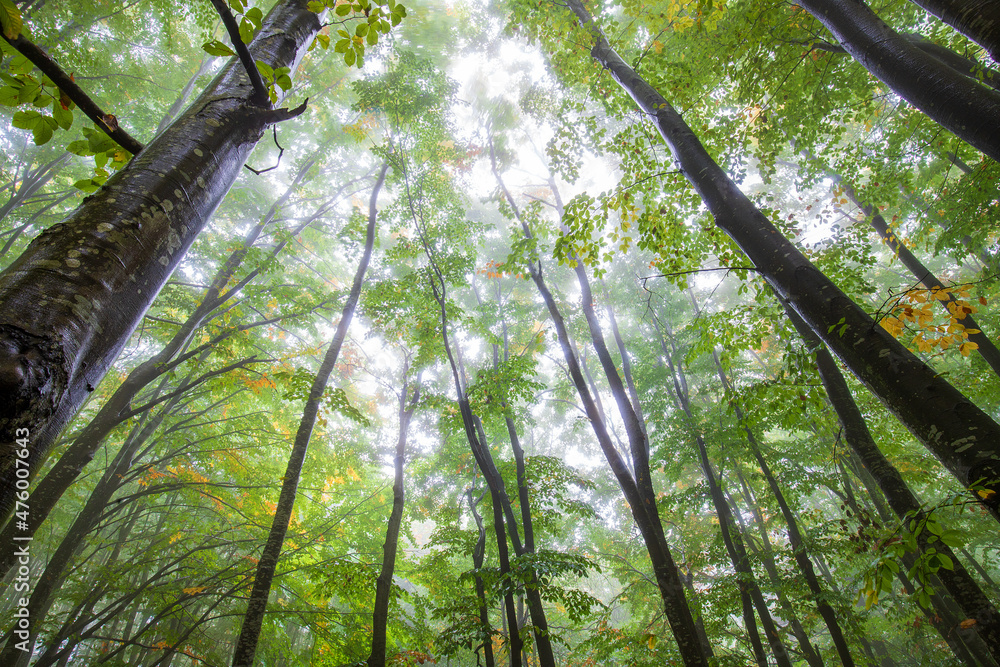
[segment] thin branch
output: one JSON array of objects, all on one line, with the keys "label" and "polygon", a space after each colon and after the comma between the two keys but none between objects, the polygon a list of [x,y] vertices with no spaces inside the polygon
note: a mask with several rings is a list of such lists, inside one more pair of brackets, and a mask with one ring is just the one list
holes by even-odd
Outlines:
[{"label": "thin branch", "polygon": [[139,153],[144,145],[119,126],[117,118],[113,115],[105,113],[73,80],[66,72],[40,48],[21,35],[12,40],[4,36],[7,42],[36,66],[92,120],[96,126],[133,155]]},{"label": "thin branch", "polygon": [[220,16],[238,56],[247,74],[254,91],[250,101],[254,105],[264,107],[269,105],[270,97],[261,75],[257,68],[256,63],[247,46],[241,38],[238,25],[232,13],[224,0],[210,0]]}]

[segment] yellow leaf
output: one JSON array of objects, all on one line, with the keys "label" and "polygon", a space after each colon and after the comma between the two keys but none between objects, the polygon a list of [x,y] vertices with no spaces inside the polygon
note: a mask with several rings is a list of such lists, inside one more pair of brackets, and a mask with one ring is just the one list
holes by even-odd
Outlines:
[{"label": "yellow leaf", "polygon": [[656,642],[656,636],[654,635],[649,635],[647,642],[647,644],[650,651],[654,650]]},{"label": "yellow leaf", "polygon": [[184,594],[189,595],[193,595],[201,592],[207,588],[204,586],[194,587],[186,588],[182,589]]},{"label": "yellow leaf", "polygon": [[959,350],[963,356],[969,356],[973,350],[975,350],[979,348],[978,344],[974,342],[970,341],[966,341],[960,345]]}]

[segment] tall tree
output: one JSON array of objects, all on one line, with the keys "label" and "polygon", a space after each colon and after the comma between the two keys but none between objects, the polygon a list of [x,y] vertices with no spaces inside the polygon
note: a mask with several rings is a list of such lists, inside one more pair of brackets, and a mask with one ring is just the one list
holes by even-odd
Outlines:
[{"label": "tall tree", "polygon": [[[0,458],[0,512],[5,517],[14,505],[14,467],[25,466],[33,474],[58,434],[103,377],[152,302],[241,171],[247,157],[268,126],[299,114],[255,103],[244,65],[234,58],[178,119],[59,225],[39,236],[0,276],[0,389],[7,397],[0,415],[0,427],[6,439]],[[293,71],[320,28],[320,21],[303,0],[288,0],[275,6],[250,46],[252,56],[273,69],[288,67]],[[12,440],[14,432],[28,433],[28,457],[17,459]]]},{"label": "tall tree", "polygon": [[378,217],[377,202],[389,168],[389,161],[385,160],[382,165],[371,194],[364,247],[352,284],[331,342],[312,382],[290,453],[271,527],[256,569],[246,611],[234,651],[233,667],[253,667],[254,659],[270,591],[293,509],[304,462],[323,396],[351,324],[374,247],[376,227]]},{"label": "tall tree", "polygon": [[802,254],[739,189],[733,180],[720,168],[674,108],[617,54],[581,3],[569,0],[568,6],[592,41],[591,57],[608,69],[623,89],[655,123],[660,135],[673,152],[682,170],[714,216],[716,225],[737,243],[775,292],[790,304],[837,355],[924,444],[959,481],[967,486],[983,484],[990,491],[981,498],[984,505],[1000,520],[1000,452],[995,443],[1000,442],[1000,426],[875,322]]}]

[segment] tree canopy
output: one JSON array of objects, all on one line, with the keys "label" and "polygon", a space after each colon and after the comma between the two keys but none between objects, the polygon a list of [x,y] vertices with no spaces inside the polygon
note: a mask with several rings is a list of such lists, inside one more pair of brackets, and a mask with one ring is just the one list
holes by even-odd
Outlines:
[{"label": "tree canopy", "polygon": [[123,2],[0,0],[0,577],[0,665],[466,666],[645,665],[1000,665],[1000,351],[997,347],[1000,250],[1000,78],[994,8],[980,0],[800,0],[795,4],[746,0],[407,2],[392,0],[134,0]]}]

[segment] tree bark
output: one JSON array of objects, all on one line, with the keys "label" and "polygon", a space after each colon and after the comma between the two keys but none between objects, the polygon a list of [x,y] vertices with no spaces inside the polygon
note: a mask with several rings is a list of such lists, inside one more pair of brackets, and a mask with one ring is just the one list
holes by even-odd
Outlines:
[{"label": "tree bark", "polygon": [[1000,5],[994,0],[910,0],[983,47],[995,62],[1000,63]]},{"label": "tree bark", "polygon": [[888,26],[861,0],[801,0],[798,4],[808,11],[830,31],[853,58],[902,97],[922,111],[939,124],[995,160],[1000,161],[1000,93],[982,86],[957,72],[940,60],[918,48]]},{"label": "tree bark", "polygon": [[[870,316],[839,289],[770,223],[710,156],[675,109],[613,50],[579,0],[567,0],[568,6],[594,38],[592,57],[606,68],[654,123],[682,169],[713,215],[717,226],[736,242],[782,300],[787,301],[844,362],[928,448],[966,487],[985,481],[987,495],[979,500],[1000,519],[1000,426],[872,320]],[[1000,118],[993,128],[1000,134]]]},{"label": "tree bark", "polygon": [[271,528],[257,567],[247,609],[234,652],[233,667],[252,667],[269,595],[277,564],[293,510],[297,488],[312,432],[318,415],[321,400],[345,339],[359,299],[365,274],[373,252],[377,217],[377,200],[389,167],[387,160],[382,166],[369,201],[369,215],[364,248],[348,297],[343,308],[340,321],[311,387],[290,454]]},{"label": "tree bark", "polygon": [[[102,379],[157,294],[242,170],[243,163],[267,125],[289,117],[290,112],[254,106],[249,102],[252,92],[240,62],[230,62],[188,110],[63,222],[44,231],[0,276],[0,421],[0,516],[7,516],[12,505],[18,460],[32,476],[60,431]],[[251,46],[256,58],[274,67],[295,67],[321,25],[317,15],[306,8],[306,0],[285,0],[272,10]],[[13,437],[28,431],[29,457],[17,459]]]}]

